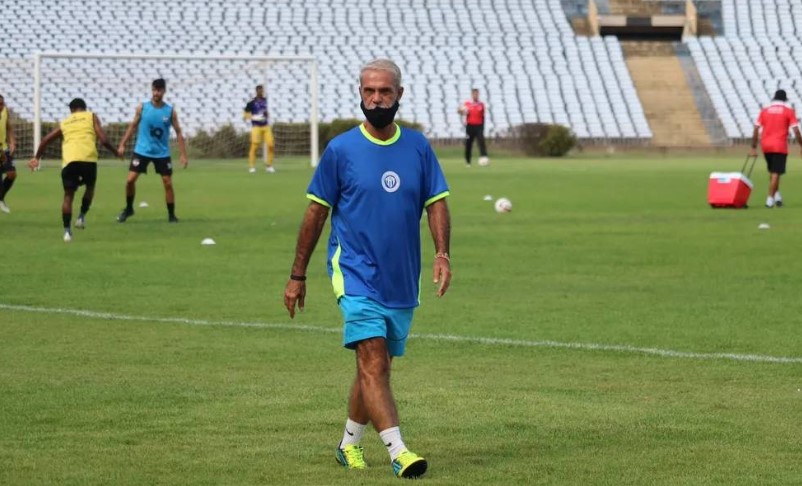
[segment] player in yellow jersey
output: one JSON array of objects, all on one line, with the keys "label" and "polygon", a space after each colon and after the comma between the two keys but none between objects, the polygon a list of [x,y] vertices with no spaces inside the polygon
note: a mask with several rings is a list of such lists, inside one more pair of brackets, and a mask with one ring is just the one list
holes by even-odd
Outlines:
[{"label": "player in yellow jersey", "polygon": [[264,89],[261,84],[256,87],[256,96],[246,104],[244,111],[243,118],[251,123],[252,127],[251,134],[251,143],[249,153],[249,173],[256,173],[255,163],[256,155],[258,149],[263,142],[267,145],[268,157],[266,171],[270,173],[276,172],[273,164],[275,147],[273,134],[269,121],[269,113],[267,105],[267,101],[264,95]]},{"label": "player in yellow jersey", "polygon": [[5,202],[5,197],[13,185],[16,178],[16,171],[13,159],[16,146],[15,134],[10,121],[9,113],[4,101],[4,97],[0,94],[0,180],[0,212],[7,213],[11,212]]},{"label": "player in yellow jersey", "polygon": [[64,241],[69,243],[72,239],[71,223],[73,200],[78,187],[85,185],[85,191],[82,199],[80,213],[75,227],[85,229],[85,217],[90,207],[93,198],[97,172],[98,152],[96,146],[98,140],[110,151],[118,156],[123,157],[108,140],[98,117],[87,109],[85,101],[77,97],[69,103],[70,115],[60,122],[59,126],[44,137],[28,165],[33,170],[38,168],[40,159],[47,145],[57,138],[62,136],[62,170],[61,174],[64,191],[62,210],[64,229]]}]

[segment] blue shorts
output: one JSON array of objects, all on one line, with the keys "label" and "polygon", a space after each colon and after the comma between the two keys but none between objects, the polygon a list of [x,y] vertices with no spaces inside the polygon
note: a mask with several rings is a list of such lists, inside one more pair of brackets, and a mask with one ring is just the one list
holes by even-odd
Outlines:
[{"label": "blue shorts", "polygon": [[344,318],[343,345],[349,349],[355,349],[358,342],[364,340],[377,337],[385,338],[390,356],[400,356],[404,354],[406,342],[411,326],[414,308],[397,309],[389,308],[367,297],[345,295],[340,298],[338,303]]}]

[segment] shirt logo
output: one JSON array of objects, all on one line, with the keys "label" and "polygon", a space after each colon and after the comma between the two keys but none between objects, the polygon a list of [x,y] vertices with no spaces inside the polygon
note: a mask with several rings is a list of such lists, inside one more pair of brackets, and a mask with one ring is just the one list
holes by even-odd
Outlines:
[{"label": "shirt logo", "polygon": [[383,187],[386,192],[391,193],[395,192],[399,189],[400,185],[400,178],[397,173],[392,171],[388,171],[383,174],[381,178],[381,182]]}]

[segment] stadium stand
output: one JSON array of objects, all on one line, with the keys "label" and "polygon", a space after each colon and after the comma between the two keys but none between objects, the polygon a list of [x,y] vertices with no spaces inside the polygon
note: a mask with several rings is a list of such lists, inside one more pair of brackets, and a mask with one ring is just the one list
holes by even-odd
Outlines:
[{"label": "stadium stand", "polygon": [[[488,105],[487,135],[503,135],[516,125],[527,122],[553,122],[569,125],[580,138],[648,140],[652,135],[616,39],[576,37],[559,0],[515,0],[448,2],[400,0],[378,8],[369,0],[311,0],[299,3],[287,0],[259,3],[241,0],[109,1],[101,5],[77,0],[53,0],[47,9],[37,2],[5,0],[3,16],[5,32],[14,32],[0,43],[0,64],[6,81],[0,91],[23,118],[33,117],[31,55],[38,51],[118,52],[218,54],[313,55],[319,60],[320,116],[323,121],[360,115],[355,98],[357,66],[375,56],[387,56],[399,62],[405,74],[406,95],[399,116],[421,123],[432,138],[462,138],[463,130],[456,108],[477,86]],[[239,120],[241,106],[253,89],[254,79],[218,71],[214,64],[197,63],[198,78],[220,81],[204,84],[204,92],[171,93],[170,98],[182,108],[183,124],[188,132]],[[106,94],[97,97],[94,108],[109,122],[130,120],[134,100],[117,98],[127,74],[139,69],[136,61],[114,63],[114,70],[106,75]],[[87,93],[61,92],[60,79],[103,70],[102,61],[66,60],[45,72],[43,87],[51,98],[62,100]],[[303,98],[304,90],[284,80],[289,86],[268,85],[268,94],[273,100],[274,120],[305,121],[309,111],[292,103],[277,104],[276,100]],[[63,117],[64,106],[43,106],[45,121]],[[211,106],[202,107],[196,100],[216,100],[215,105],[236,107],[228,116]],[[170,67],[158,74],[170,79]],[[142,99],[148,95],[147,86],[142,86]]]},{"label": "stadium stand", "polygon": [[755,119],[762,105],[767,104],[775,90],[781,88],[787,91],[790,102],[798,108],[802,93],[802,79],[799,67],[802,63],[802,48],[799,43],[802,31],[802,2],[789,0],[756,1],[734,0],[723,0],[721,13],[724,36],[691,38],[685,41],[728,138],[737,140],[751,137]]}]

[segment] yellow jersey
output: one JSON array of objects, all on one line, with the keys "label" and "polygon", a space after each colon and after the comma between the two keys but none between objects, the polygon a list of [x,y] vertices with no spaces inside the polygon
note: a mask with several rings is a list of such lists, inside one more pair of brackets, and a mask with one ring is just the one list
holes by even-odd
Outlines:
[{"label": "yellow jersey", "polygon": [[7,107],[3,107],[2,111],[0,111],[0,149],[5,150],[8,148],[7,135],[8,115],[8,111]]},{"label": "yellow jersey", "polygon": [[60,128],[63,136],[62,149],[62,156],[63,160],[62,167],[66,166],[72,162],[97,162],[98,158],[98,152],[96,146],[96,134],[94,128],[94,117],[92,112],[88,111],[76,111],[60,122]]}]

